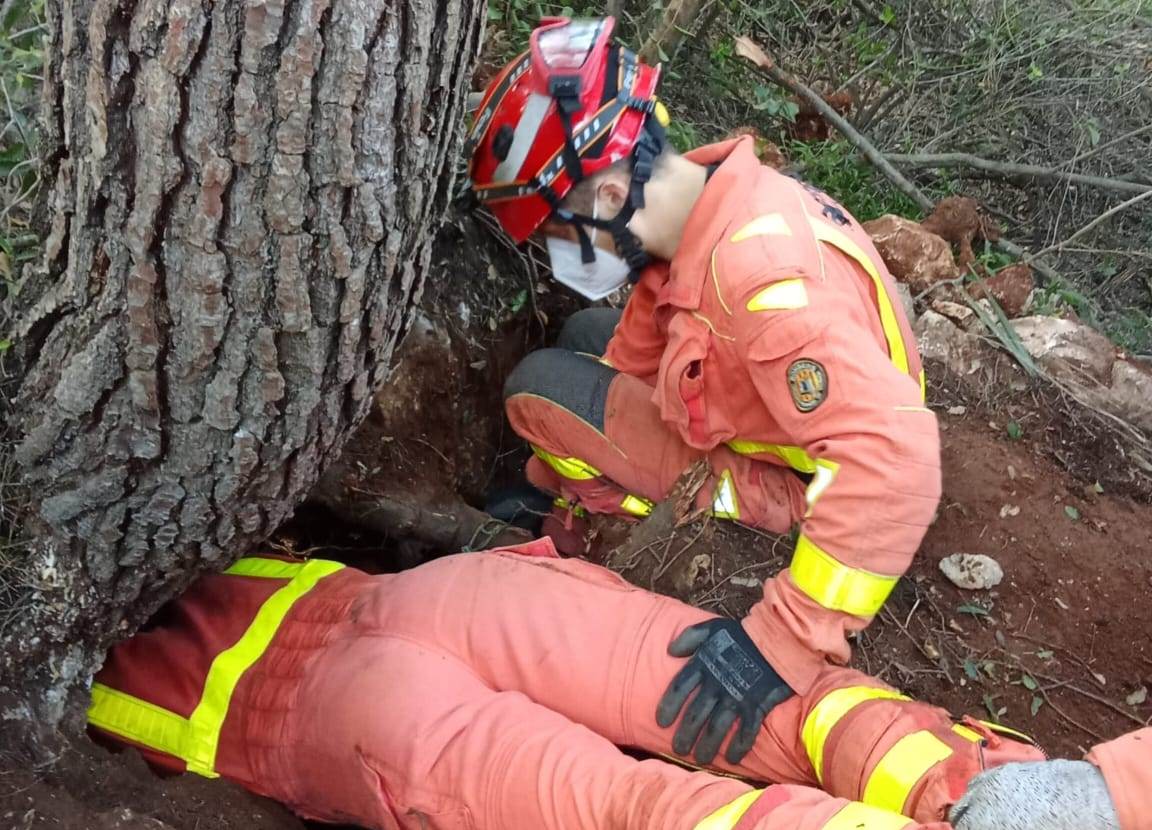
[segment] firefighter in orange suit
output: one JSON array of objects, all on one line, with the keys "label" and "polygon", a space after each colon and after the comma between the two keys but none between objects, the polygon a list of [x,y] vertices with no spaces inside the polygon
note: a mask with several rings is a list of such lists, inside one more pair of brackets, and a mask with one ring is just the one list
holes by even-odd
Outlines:
[{"label": "firefighter in orange suit", "polygon": [[[643,516],[694,460],[706,458],[713,474],[697,498],[714,514],[782,533],[798,522],[800,532],[790,567],[765,584],[763,599],[740,624],[712,621],[700,652],[671,684],[657,714],[662,725],[681,719],[674,750],[708,762],[699,737],[740,725],[726,751],[731,762],[747,751],[759,719],[790,694],[807,694],[827,663],[849,659],[848,635],[868,625],[908,566],[933,516],[941,493],[938,422],[924,403],[924,377],[912,334],[888,271],[861,226],[826,194],[759,164],[748,137],[677,155],[665,146],[666,109],[654,96],[659,72],[610,42],[612,19],[590,21],[548,20],[532,34],[530,49],[495,78],[482,99],[469,137],[470,175],[475,194],[516,242],[538,233],[547,244],[555,279],[594,300],[634,282],[623,316],[592,308],[569,320],[558,348],[532,353],[509,376],[505,389],[507,417],[535,451],[527,471],[530,482],[578,509]],[[709,655],[724,646],[739,649],[741,660],[724,662]]]},{"label": "firefighter in orange suit", "polygon": [[[160,614],[149,629],[113,649],[94,685],[89,721],[98,733],[141,748],[150,760],[169,769],[230,778],[311,818],[384,830],[901,830],[947,827],[941,823],[976,775],[1043,759],[1039,750],[976,721],[955,722],[942,710],[910,699],[857,671],[826,665],[807,694],[791,696],[768,714],[740,765],[720,761],[714,768],[771,786],[654,759],[637,760],[616,748],[631,745],[658,756],[671,753],[673,732],[651,718],[668,677],[686,662],[667,653],[667,642],[709,618],[707,613],[629,585],[611,572],[581,560],[557,558],[549,539],[515,548],[448,557],[399,574],[373,576],[326,561],[295,562],[263,557],[242,559],[223,574],[206,576]],[[982,819],[959,830],[1013,830],[980,797],[968,809]],[[1086,824],[1076,830],[1111,830]]]}]

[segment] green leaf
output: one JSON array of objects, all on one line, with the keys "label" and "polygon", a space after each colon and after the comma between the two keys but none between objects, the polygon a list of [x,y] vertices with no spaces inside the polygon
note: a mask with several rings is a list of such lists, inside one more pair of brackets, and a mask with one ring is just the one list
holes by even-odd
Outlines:
[{"label": "green leaf", "polygon": [[526,289],[519,292],[513,299],[509,307],[512,314],[518,313],[524,306],[528,298],[528,293]]},{"label": "green leaf", "polygon": [[895,11],[890,5],[885,5],[880,14],[880,18],[884,24],[890,24],[894,21],[896,16]]},{"label": "green leaf", "polygon": [[982,677],[979,668],[971,658],[966,658],[963,665],[964,672],[969,679],[974,680],[978,680]]},{"label": "green leaf", "polygon": [[1101,484],[1097,481],[1093,487],[1093,491],[1097,494],[1104,494],[1104,489]]},{"label": "green leaf", "polygon": [[1036,691],[1038,688],[1038,684],[1036,680],[1029,675],[1023,674],[1021,680],[1021,684],[1030,691]]},{"label": "green leaf", "polygon": [[1080,511],[1075,507],[1071,505],[1065,505],[1064,511],[1068,518],[1073,521],[1078,521],[1081,517]]},{"label": "green leaf", "polygon": [[980,606],[971,604],[965,604],[956,608],[957,613],[968,614],[975,616],[982,616],[987,617],[990,613],[988,610]]},{"label": "green leaf", "polygon": [[1023,434],[1023,430],[1020,424],[1015,421],[1009,421],[1007,424],[1006,429],[1008,436],[1013,440],[1019,440]]},{"label": "green leaf", "polygon": [[1030,65],[1028,71],[1028,78],[1034,81],[1042,79],[1044,77],[1044,73],[1041,67],[1033,61]]},{"label": "green leaf", "polygon": [[6,352],[12,347],[12,341],[8,339],[0,339],[0,355]]},{"label": "green leaf", "polygon": [[1035,717],[1044,704],[1044,700],[1042,696],[1037,695],[1032,698],[1030,709],[1032,717]]},{"label": "green leaf", "polygon": [[1037,657],[1043,660],[1050,660],[1054,656],[1054,652],[1050,650],[1039,650],[1035,653]]}]

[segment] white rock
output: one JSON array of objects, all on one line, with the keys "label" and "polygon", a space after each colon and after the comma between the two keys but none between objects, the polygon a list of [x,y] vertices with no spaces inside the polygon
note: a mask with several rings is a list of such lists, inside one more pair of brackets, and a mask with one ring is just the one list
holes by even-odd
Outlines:
[{"label": "white rock", "polygon": [[997,561],[986,555],[957,553],[943,559],[939,564],[940,569],[949,580],[958,587],[967,590],[987,590],[1000,584],[1004,576],[1003,569]]}]

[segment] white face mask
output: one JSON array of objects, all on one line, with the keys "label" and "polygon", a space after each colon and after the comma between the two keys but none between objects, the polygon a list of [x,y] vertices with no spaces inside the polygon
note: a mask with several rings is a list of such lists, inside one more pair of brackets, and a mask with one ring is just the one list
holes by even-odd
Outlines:
[{"label": "white face mask", "polygon": [[[618,256],[594,246],[598,229],[594,228],[591,237],[595,258],[594,263],[583,263],[580,245],[570,240],[547,236],[546,241],[554,279],[592,301],[602,299],[625,284],[631,270],[630,266]],[[597,210],[594,206],[593,218],[597,218]]]}]

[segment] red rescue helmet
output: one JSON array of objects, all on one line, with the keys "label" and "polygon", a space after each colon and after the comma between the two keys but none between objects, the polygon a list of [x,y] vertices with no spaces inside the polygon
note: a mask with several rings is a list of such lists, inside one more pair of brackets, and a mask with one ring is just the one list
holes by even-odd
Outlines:
[{"label": "red rescue helmet", "polygon": [[663,149],[667,112],[655,96],[661,68],[641,63],[631,51],[610,42],[615,18],[589,19],[545,18],[530,36],[530,49],[507,65],[486,89],[466,142],[471,184],[477,196],[516,242],[523,242],[553,213],[576,226],[583,243],[587,241],[583,225],[611,228],[611,223],[560,211],[560,204],[577,182],[629,156],[634,164],[630,203],[619,223],[622,229],[635,208],[643,207],[643,186],[651,172],[651,164]]}]

